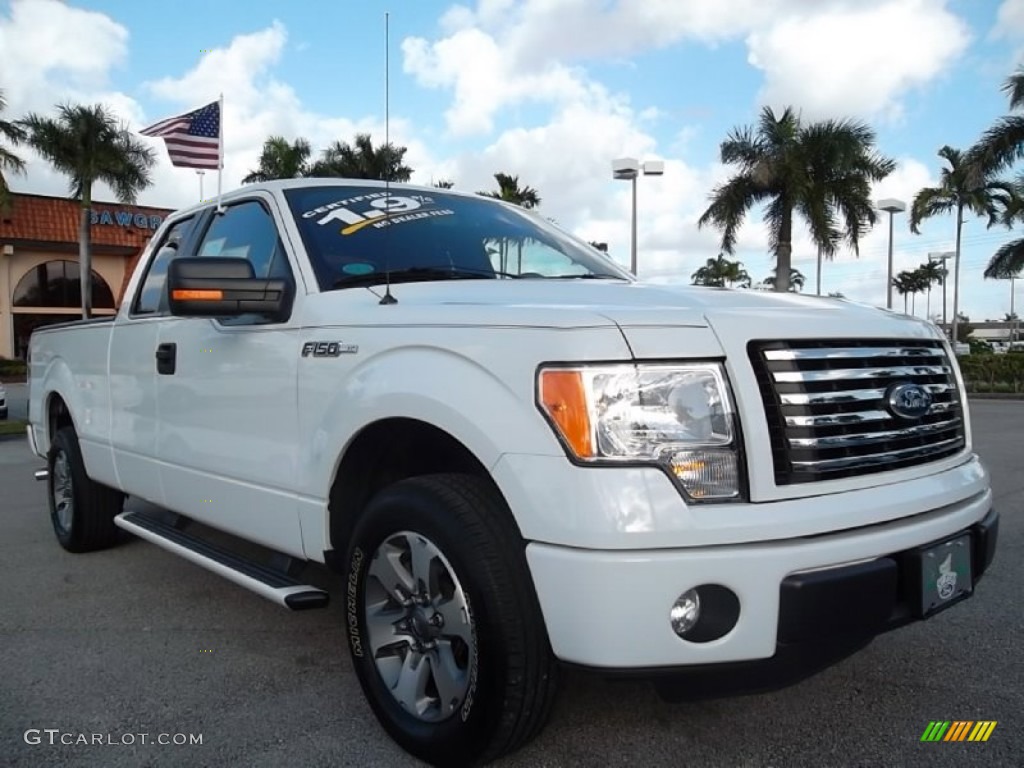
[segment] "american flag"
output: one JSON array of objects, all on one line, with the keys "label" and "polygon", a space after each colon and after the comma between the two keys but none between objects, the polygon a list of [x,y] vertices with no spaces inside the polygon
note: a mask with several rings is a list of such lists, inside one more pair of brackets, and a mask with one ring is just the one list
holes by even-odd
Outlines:
[{"label": "american flag", "polygon": [[220,133],[220,102],[214,102],[191,112],[163,120],[140,131],[141,135],[164,138],[172,166],[202,169],[219,169],[221,160]]}]

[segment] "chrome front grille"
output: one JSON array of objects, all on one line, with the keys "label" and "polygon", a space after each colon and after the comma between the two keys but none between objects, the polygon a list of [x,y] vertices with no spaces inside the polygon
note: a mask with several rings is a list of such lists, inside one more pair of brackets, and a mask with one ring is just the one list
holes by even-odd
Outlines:
[{"label": "chrome front grille", "polygon": [[[962,405],[954,370],[940,342],[920,340],[817,340],[782,342],[751,342],[748,349],[763,401],[772,448],[776,485],[791,485],[869,474],[922,464],[953,455],[965,447]],[[902,383],[915,383],[930,391],[933,403],[924,415],[910,420],[893,414],[887,403],[890,390]]]}]

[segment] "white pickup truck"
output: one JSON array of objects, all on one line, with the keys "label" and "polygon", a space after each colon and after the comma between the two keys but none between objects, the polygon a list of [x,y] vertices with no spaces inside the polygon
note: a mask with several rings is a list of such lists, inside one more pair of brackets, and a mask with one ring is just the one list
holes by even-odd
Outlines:
[{"label": "white pickup truck", "polygon": [[[881,633],[968,599],[993,558],[998,530],[988,475],[973,451],[967,402],[955,356],[935,325],[837,299],[639,283],[606,256],[530,212],[483,196],[370,182],[318,179],[257,184],[168,217],[140,261],[116,317],[44,327],[30,339],[30,447],[47,465],[35,474],[47,482],[50,513],[59,544],[74,553],[110,547],[126,530],[292,609],[324,607],[329,594],[310,575],[334,573],[348,648],[363,690],[384,728],[405,750],[435,765],[482,764],[523,744],[543,727],[564,665],[650,677],[665,697],[713,695],[785,685],[852,653]],[[151,502],[141,510],[125,511],[128,495]]]}]

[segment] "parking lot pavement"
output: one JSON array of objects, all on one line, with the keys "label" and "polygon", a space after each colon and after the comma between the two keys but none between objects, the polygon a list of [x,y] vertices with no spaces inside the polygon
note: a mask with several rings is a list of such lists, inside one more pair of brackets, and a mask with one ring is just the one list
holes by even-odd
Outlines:
[{"label": "parking lot pavement", "polygon": [[[65,553],[55,543],[45,509],[43,486],[30,478],[37,463],[20,440],[0,442],[0,750],[5,766],[45,766],[411,766],[417,764],[394,746],[372,717],[349,664],[338,609],[291,614],[145,542],[132,540],[110,551],[76,556]],[[577,672],[569,675],[549,726],[535,743],[503,762],[503,766],[1019,766],[1024,763],[1024,670],[1021,663],[1024,632],[1021,504],[1024,496],[1020,457],[1024,402],[976,402],[972,407],[977,448],[992,471],[996,503],[1003,514],[997,559],[973,599],[930,620],[883,636],[858,655],[797,686],[776,693],[693,704],[664,704],[642,683],[604,682]],[[930,720],[998,720],[987,743],[922,743],[919,739]],[[140,745],[143,732],[153,741],[161,734],[201,735],[202,745]],[[63,734],[101,734],[105,741],[135,740],[135,744],[58,745]],[[44,731],[38,744],[25,743],[28,729],[59,729],[52,747]],[[601,607],[614,622],[615,605]]]}]

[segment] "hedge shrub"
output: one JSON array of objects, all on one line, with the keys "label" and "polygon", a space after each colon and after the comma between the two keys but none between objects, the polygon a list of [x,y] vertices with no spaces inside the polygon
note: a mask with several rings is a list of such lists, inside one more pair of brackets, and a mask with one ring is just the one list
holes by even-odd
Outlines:
[{"label": "hedge shrub", "polygon": [[8,360],[0,357],[0,375],[7,376],[20,376],[27,374],[27,366],[23,361],[17,360]]},{"label": "hedge shrub", "polygon": [[1017,393],[1024,392],[1024,354],[974,354],[958,358],[968,392],[998,392]]}]

